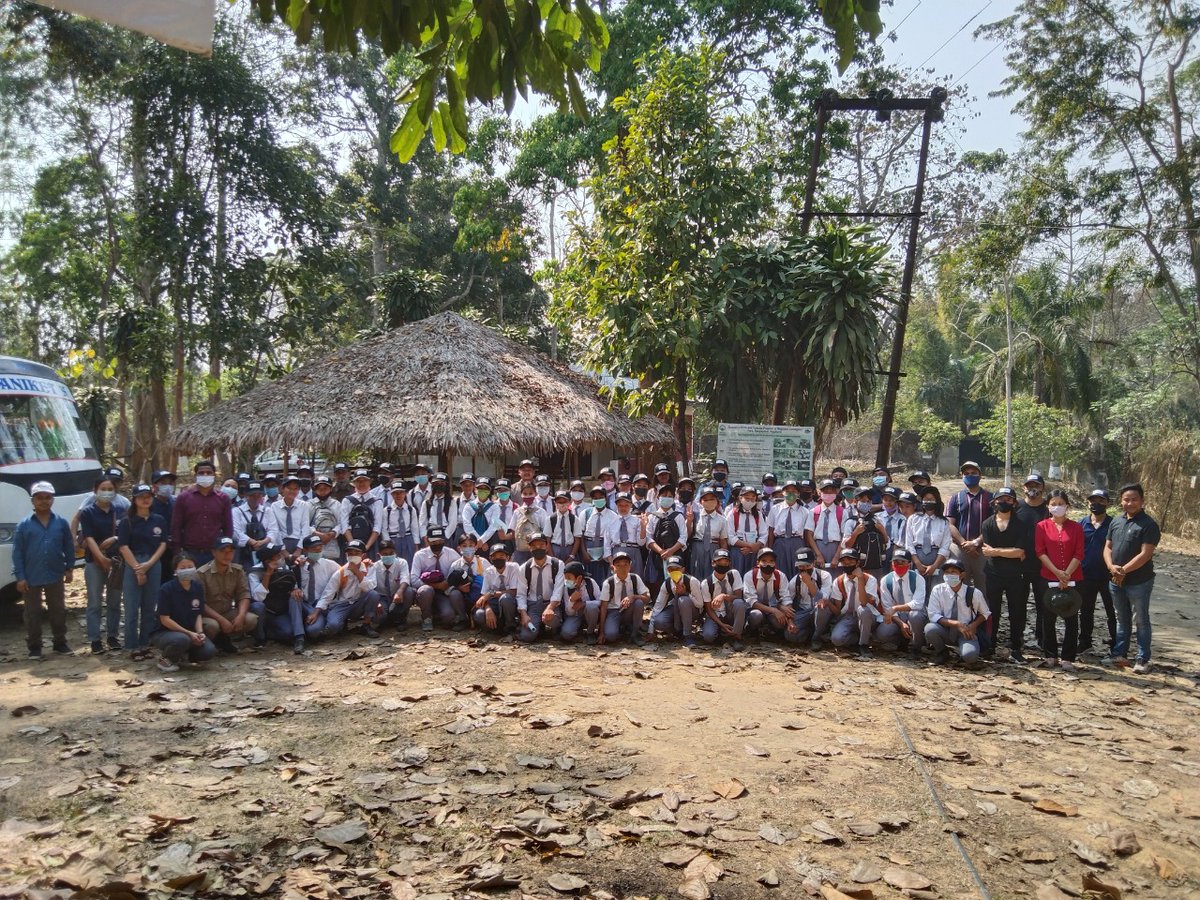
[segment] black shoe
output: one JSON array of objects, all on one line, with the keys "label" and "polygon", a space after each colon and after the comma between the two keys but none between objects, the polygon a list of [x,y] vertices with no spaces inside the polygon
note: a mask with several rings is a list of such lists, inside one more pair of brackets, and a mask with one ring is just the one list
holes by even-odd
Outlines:
[{"label": "black shoe", "polygon": [[33,660],[41,660],[43,656],[42,646],[27,646],[28,654],[28,659]]},{"label": "black shoe", "polygon": [[63,655],[68,655],[72,653],[72,650],[65,640],[63,641],[57,641],[53,643],[53,648],[54,652]]},{"label": "black shoe", "polygon": [[638,647],[643,647],[645,644],[645,640],[641,633],[639,632],[631,635],[630,639],[632,644]]},{"label": "black shoe", "polygon": [[104,647],[102,641],[92,641],[90,645],[90,650],[93,655],[99,655],[104,653]]},{"label": "black shoe", "polygon": [[266,646],[266,639],[262,637],[256,636],[254,637],[253,646],[255,650],[260,649]]},{"label": "black shoe", "polygon": [[115,652],[122,651],[123,647],[119,640],[115,638],[109,638],[107,641],[108,650]]},{"label": "black shoe", "polygon": [[368,623],[363,623],[359,630],[361,634],[370,638],[378,638],[380,635],[378,631]]},{"label": "black shoe", "polygon": [[1014,651],[1010,655],[1010,661],[1015,664],[1021,665],[1025,665],[1028,661],[1022,653]]},{"label": "black shoe", "polygon": [[306,649],[305,637],[295,637],[293,649],[296,655],[302,655]]},{"label": "black shoe", "polygon": [[219,634],[213,639],[213,643],[219,652],[226,654],[237,654],[239,651],[233,644],[229,636],[225,634]]},{"label": "black shoe", "polygon": [[943,649],[935,654],[932,661],[936,665],[944,665],[950,660],[950,654],[948,650]]},{"label": "black shoe", "polygon": [[874,658],[873,654],[869,647],[864,645],[859,647],[858,652],[858,660],[870,660]]}]

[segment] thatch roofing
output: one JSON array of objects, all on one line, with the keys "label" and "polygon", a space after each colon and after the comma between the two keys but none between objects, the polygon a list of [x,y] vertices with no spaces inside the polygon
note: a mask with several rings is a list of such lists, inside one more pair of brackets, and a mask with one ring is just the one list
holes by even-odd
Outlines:
[{"label": "thatch roofing", "polygon": [[168,439],[178,452],[189,453],[226,449],[236,452],[276,448],[311,448],[329,452],[372,449],[420,453],[448,452],[462,455],[499,456],[514,452],[547,453],[593,443],[630,447],[674,443],[672,429],[655,417],[634,420],[609,408],[590,379],[493,330],[452,313],[444,313],[341,348],[286,375],[188,418]]}]

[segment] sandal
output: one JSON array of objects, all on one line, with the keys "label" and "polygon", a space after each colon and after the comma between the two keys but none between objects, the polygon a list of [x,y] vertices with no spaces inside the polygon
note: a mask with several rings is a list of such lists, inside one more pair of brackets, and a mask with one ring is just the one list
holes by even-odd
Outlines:
[{"label": "sandal", "polygon": [[154,653],[148,648],[141,648],[131,652],[131,660],[136,661],[143,661],[152,657]]}]

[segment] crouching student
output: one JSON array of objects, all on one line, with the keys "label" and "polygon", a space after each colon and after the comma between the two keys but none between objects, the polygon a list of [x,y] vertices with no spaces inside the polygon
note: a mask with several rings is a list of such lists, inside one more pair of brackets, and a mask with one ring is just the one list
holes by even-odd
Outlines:
[{"label": "crouching student", "polygon": [[910,653],[914,658],[920,655],[925,645],[925,627],[928,622],[925,582],[911,565],[911,557],[904,549],[898,549],[893,553],[891,561],[891,572],[884,576],[880,583],[880,599],[882,604],[883,620],[877,624],[874,637],[877,645],[890,650],[896,649],[902,643],[906,642]]},{"label": "crouching student", "polygon": [[618,640],[622,629],[626,630],[631,642],[640,647],[644,642],[640,632],[646,605],[649,600],[649,590],[641,577],[631,571],[632,561],[630,554],[624,551],[617,551],[612,558],[612,566],[614,574],[605,579],[601,591],[601,601],[596,612],[597,619],[588,621],[589,629],[595,628],[597,632],[597,643],[602,645]]},{"label": "crouching student", "polygon": [[742,641],[746,619],[747,607],[743,595],[743,584],[740,574],[733,566],[728,549],[720,549],[712,553],[712,575],[703,582],[705,604],[704,619],[701,629],[701,640],[707,645],[713,645],[720,639],[729,640],[734,651],[745,649]]},{"label": "crouching student", "polygon": [[756,553],[756,566],[743,577],[743,588],[748,607],[748,630],[754,635],[771,635],[782,638],[787,632],[789,623],[794,622],[794,614],[791,603],[788,581],[777,569],[775,551],[769,547],[762,547]]},{"label": "crouching student", "polygon": [[473,606],[473,617],[476,625],[489,631],[512,636],[515,632],[517,617],[517,585],[520,574],[519,567],[508,562],[507,547],[498,541],[490,549],[489,556],[490,568],[484,573],[481,593]]},{"label": "crouching student", "polygon": [[262,647],[265,643],[265,625],[259,623],[264,611],[261,602],[251,599],[246,573],[241,566],[233,562],[236,548],[234,538],[222,536],[214,542],[213,559],[197,571],[205,591],[205,603],[203,625],[206,634],[222,653],[234,654],[238,650],[231,641],[234,636],[254,635],[254,647]]},{"label": "crouching student", "polygon": [[559,559],[549,556],[549,535],[539,531],[531,534],[528,539],[530,558],[520,565],[517,580],[516,604],[520,625],[518,635],[521,642],[532,643],[544,633],[548,636],[554,634],[561,623],[555,608],[556,601],[560,602],[563,585],[565,564]]},{"label": "crouching student", "polygon": [[876,613],[880,612],[877,580],[859,567],[860,557],[858,551],[852,548],[845,548],[840,553],[837,561],[843,572],[833,582],[830,601],[818,607],[814,615],[814,645],[828,629],[830,643],[839,648],[857,645],[860,659],[868,659],[871,655],[869,647],[876,622]]},{"label": "crouching student", "polygon": [[666,562],[667,578],[661,586],[654,606],[651,611],[649,628],[651,634],[674,634],[681,637],[685,648],[692,648],[696,646],[693,623],[697,615],[703,616],[705,601],[702,584],[699,579],[686,573],[683,558],[671,555]]},{"label": "crouching student", "polygon": [[988,608],[980,591],[963,582],[962,575],[965,570],[962,562],[952,557],[944,562],[941,569],[941,582],[932,589],[928,599],[928,623],[925,627],[926,641],[934,652],[934,664],[943,665],[950,659],[947,645],[956,645],[961,662],[972,668],[980,664],[980,646],[978,632],[987,620]]},{"label": "crouching student", "polygon": [[452,627],[455,632],[467,629],[467,618],[464,596],[462,592],[448,583],[447,578],[454,564],[460,557],[456,551],[445,546],[446,539],[445,530],[440,527],[431,527],[427,534],[427,545],[415,553],[410,574],[410,583],[416,591],[415,603],[420,607],[423,632],[432,632],[435,620],[444,627]]},{"label": "crouching student", "polygon": [[811,643],[814,635],[814,612],[818,603],[829,599],[833,585],[833,579],[829,572],[816,566],[816,553],[808,547],[795,552],[795,568],[796,574],[788,586],[792,601],[793,616],[784,635],[788,643]]},{"label": "crouching student", "polygon": [[175,561],[175,577],[161,586],[157,604],[158,624],[149,641],[161,653],[156,666],[165,673],[178,671],[182,660],[197,663],[209,660],[216,654],[216,647],[204,633],[201,619],[204,606],[204,589],[198,577],[196,564],[186,553],[180,552]]},{"label": "crouching student", "polygon": [[[457,548],[460,558],[452,567],[452,575],[456,570],[465,573],[465,580],[459,590],[464,594],[465,604],[468,609],[473,609],[482,594],[484,577],[490,566],[485,554],[478,552],[477,541],[473,535],[464,533],[458,537]],[[470,617],[470,625],[474,626],[474,619]]]},{"label": "crouching student", "polygon": [[367,558],[365,542],[350,540],[346,547],[346,563],[340,567],[337,577],[331,581],[307,624],[322,624],[319,637],[332,637],[344,631],[348,622],[354,619],[361,619],[359,631],[365,636],[374,638],[380,636],[374,625],[383,618],[383,607],[374,591],[375,581],[372,562]]},{"label": "crouching student", "polygon": [[371,567],[372,586],[369,591],[368,606],[381,606],[383,613],[379,624],[392,625],[400,631],[406,630],[408,614],[413,602],[414,595],[410,582],[410,570],[408,562],[400,555],[393,539],[386,537],[379,541],[380,558]]},{"label": "crouching student", "polygon": [[585,566],[579,560],[565,564],[561,598],[554,607],[555,613],[560,619],[559,636],[564,643],[574,643],[578,638],[581,631],[588,632],[589,637],[593,636],[588,630],[587,623],[589,619],[597,622],[599,614],[600,589],[595,580],[587,575]]},{"label": "crouching student", "polygon": [[[285,642],[292,640],[294,652],[298,655],[306,651],[306,636],[315,638],[321,635],[324,623],[318,612],[318,602],[331,590],[339,572],[339,563],[325,555],[325,546],[319,534],[313,533],[304,538],[301,545],[303,556],[298,567],[287,566],[278,546],[272,548],[274,565],[269,560],[251,572],[249,577],[252,596],[265,595],[266,619],[266,633],[269,638]],[[282,604],[282,596],[288,596],[288,604]]]}]

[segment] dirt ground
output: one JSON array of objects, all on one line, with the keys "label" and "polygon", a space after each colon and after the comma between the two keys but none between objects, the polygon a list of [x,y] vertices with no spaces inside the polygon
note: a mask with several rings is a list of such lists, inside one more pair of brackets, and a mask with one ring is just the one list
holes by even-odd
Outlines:
[{"label": "dirt ground", "polygon": [[[991,896],[1183,898],[1200,892],[1200,609],[1195,588],[1200,558],[1165,552],[1153,600],[1155,671],[1144,677],[1086,666],[1073,675],[996,663],[975,674],[886,657],[866,662],[760,644],[743,653],[684,650],[674,643],[643,649],[508,645],[446,633],[343,637],[296,658],[285,646],[231,656],[169,676],[117,654],[24,660],[19,614],[8,608],[0,629],[0,897],[264,896],[397,898],[522,897],[980,897],[952,837],[957,834]],[[72,590],[71,642],[83,648],[81,587]],[[918,766],[925,766],[945,807],[943,820]],[[909,753],[900,726],[906,728],[920,757]]]}]

